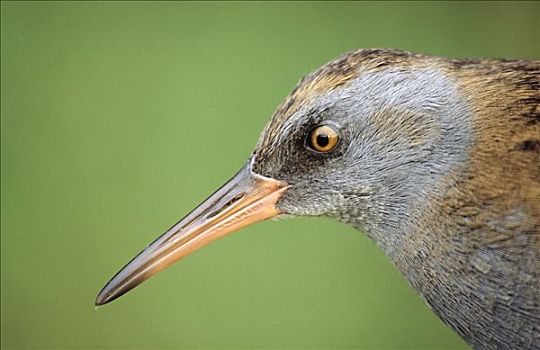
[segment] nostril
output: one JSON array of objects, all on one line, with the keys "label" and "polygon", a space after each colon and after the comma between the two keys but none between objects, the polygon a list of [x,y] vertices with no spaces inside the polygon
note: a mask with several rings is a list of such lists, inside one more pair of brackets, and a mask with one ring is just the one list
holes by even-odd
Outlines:
[{"label": "nostril", "polygon": [[207,219],[214,217],[225,210],[233,204],[241,199],[245,196],[245,193],[239,193],[226,203],[218,209],[212,212],[211,212],[207,215]]},{"label": "nostril", "polygon": [[235,202],[239,200],[245,196],[245,193],[239,193],[228,202],[227,202],[225,206],[227,207],[231,205]]}]

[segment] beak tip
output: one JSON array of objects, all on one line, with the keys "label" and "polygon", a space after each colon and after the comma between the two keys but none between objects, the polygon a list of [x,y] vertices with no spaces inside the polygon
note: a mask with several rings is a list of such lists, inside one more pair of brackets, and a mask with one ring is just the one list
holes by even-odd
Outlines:
[{"label": "beak tip", "polygon": [[107,303],[107,301],[105,297],[104,297],[102,293],[100,293],[96,298],[95,303],[94,303],[96,307],[101,306]]},{"label": "beak tip", "polygon": [[114,278],[99,292],[96,298],[94,303],[96,307],[105,305],[115,300],[131,290],[134,286],[126,288],[125,287],[121,288],[114,287],[118,284],[114,283]]},{"label": "beak tip", "polygon": [[94,303],[96,307],[104,305],[115,299],[114,295],[110,293],[110,292],[107,287],[104,287],[98,294],[96,298]]}]

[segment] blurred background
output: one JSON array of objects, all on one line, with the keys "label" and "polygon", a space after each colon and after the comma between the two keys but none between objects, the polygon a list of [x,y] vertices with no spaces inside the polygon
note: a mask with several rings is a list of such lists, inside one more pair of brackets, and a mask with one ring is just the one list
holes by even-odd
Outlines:
[{"label": "blurred background", "polygon": [[540,59],[540,3],[470,2],[433,3],[380,2],[223,3],[125,2],[1,2],[1,348],[286,348],[467,349],[467,345],[435,316],[376,246],[359,232],[325,218],[303,218],[261,223],[218,241],[188,257],[114,303],[95,310],[94,297],[113,274],[144,247],[236,172],[248,157],[267,119],[301,76],[341,54],[354,48],[391,47],[450,57],[491,57]]}]

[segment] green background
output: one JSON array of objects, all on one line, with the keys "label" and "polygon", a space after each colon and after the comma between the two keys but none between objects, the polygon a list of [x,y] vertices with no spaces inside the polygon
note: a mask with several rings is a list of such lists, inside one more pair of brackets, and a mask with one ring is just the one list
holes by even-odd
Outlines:
[{"label": "green background", "polygon": [[455,348],[468,348],[463,341],[437,319],[381,252],[362,233],[327,219],[305,218],[261,223],[221,240],[192,255],[115,302],[95,311],[93,303],[98,290],[124,263],[232,175],[244,163],[274,108],[301,76],[346,51],[361,47],[392,47],[452,57],[495,57],[540,59],[539,3],[169,3],[45,3],[1,2],[1,187],[1,343],[4,348],[188,348],[258,347]]}]

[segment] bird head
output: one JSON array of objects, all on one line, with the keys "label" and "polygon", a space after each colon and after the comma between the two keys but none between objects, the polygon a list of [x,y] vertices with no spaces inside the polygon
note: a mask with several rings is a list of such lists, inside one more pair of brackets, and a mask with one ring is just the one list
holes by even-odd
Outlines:
[{"label": "bird head", "polygon": [[467,145],[471,136],[468,106],[458,92],[458,87],[443,63],[434,58],[393,50],[359,50],[342,56],[303,78],[272,116],[247,164],[228,182],[188,215],[145,249],[112,278],[99,294],[95,304],[100,305],[115,299],[181,258],[213,240],[249,224],[283,214],[333,217],[363,230],[386,250],[396,249],[404,228],[413,225],[421,216],[422,208],[466,158]]}]

